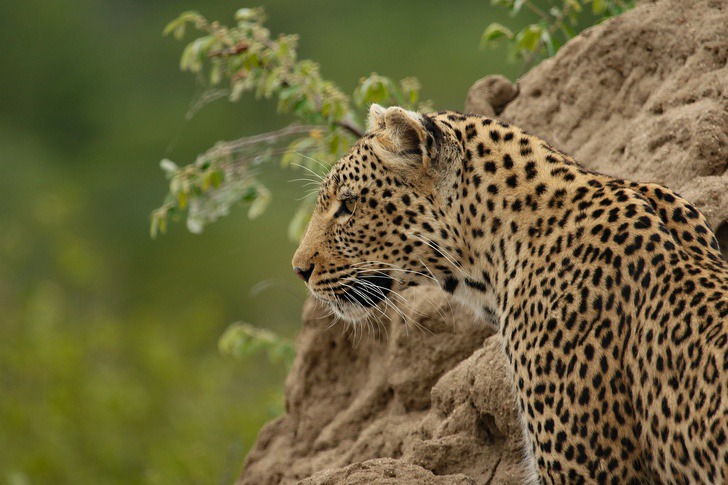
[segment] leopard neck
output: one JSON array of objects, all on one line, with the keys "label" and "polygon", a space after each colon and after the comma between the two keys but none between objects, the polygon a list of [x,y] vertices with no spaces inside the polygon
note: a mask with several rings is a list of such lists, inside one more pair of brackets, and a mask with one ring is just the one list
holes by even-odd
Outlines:
[{"label": "leopard neck", "polygon": [[583,235],[579,217],[574,208],[585,194],[583,187],[600,186],[606,177],[589,173],[539,139],[525,134],[516,128],[500,125],[488,133],[488,139],[462,140],[463,155],[453,177],[448,205],[455,243],[449,252],[454,263],[463,269],[452,276],[463,285],[446,280],[445,287],[459,287],[451,292],[467,306],[478,312],[501,321],[511,313],[514,301],[522,291],[525,272],[534,271],[533,261],[554,248],[570,246]]}]

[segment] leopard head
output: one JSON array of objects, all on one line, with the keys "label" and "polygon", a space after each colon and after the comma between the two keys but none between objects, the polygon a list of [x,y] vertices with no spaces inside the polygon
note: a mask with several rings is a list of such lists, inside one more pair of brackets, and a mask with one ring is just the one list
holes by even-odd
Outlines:
[{"label": "leopard head", "polygon": [[316,206],[304,237],[291,262],[295,271],[306,283],[312,295],[328,304],[338,316],[350,322],[361,321],[381,310],[382,305],[397,305],[402,288],[427,283],[442,284],[455,269],[448,255],[456,249],[457,230],[450,220],[452,166],[461,155],[461,147],[448,127],[430,117],[396,107],[386,109],[373,104],[369,116],[368,131],[332,169],[322,183]]}]

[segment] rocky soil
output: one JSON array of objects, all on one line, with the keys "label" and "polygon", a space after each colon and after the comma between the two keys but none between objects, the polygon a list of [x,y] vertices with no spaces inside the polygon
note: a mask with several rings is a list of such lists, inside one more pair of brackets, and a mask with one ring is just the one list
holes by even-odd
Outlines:
[{"label": "rocky soil", "polygon": [[[376,325],[353,334],[339,325],[330,328],[331,320],[313,300],[305,303],[302,329],[297,340],[297,356],[286,383],[286,414],[264,426],[246,460],[238,484],[302,483],[307,484],[520,484],[519,465],[522,460],[520,430],[511,385],[506,373],[499,338],[436,289],[408,290],[402,313],[391,312]],[[548,140],[551,144],[571,154],[591,169],[640,181],[655,181],[673,188],[699,207],[716,231],[725,255],[728,243],[728,2],[724,0],[666,0],[643,3],[628,13],[586,31],[521,79],[516,88],[501,77],[489,77],[477,82],[468,95],[466,110],[500,117]]]}]

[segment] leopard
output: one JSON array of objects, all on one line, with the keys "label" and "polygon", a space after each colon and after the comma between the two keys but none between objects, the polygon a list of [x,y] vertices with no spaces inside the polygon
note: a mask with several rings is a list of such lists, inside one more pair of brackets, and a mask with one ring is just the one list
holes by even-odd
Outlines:
[{"label": "leopard", "polygon": [[500,336],[523,429],[525,480],[534,483],[728,483],[728,268],[713,232],[702,213],[675,192],[656,183],[633,182],[588,170],[563,151],[511,124],[498,119],[449,111],[423,114],[395,106],[385,108],[374,103],[369,110],[367,131],[333,167],[323,180],[308,227],[292,260],[293,267],[312,295],[353,326],[364,321],[409,286],[436,285],[474,313]]}]

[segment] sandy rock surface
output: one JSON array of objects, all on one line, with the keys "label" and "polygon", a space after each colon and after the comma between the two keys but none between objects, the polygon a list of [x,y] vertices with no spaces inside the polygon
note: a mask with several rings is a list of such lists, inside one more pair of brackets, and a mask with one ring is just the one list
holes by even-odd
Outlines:
[{"label": "sandy rock surface", "polygon": [[[367,483],[360,477],[387,476],[392,459],[384,465],[367,462],[376,458],[391,457],[403,466],[400,484],[422,476],[424,483],[487,483],[515,483],[518,460],[503,450],[519,450],[520,432],[499,342],[489,327],[475,321],[467,311],[453,305],[444,293],[435,288],[409,289],[402,294],[410,303],[399,312],[390,311],[377,326],[362,329],[355,335],[340,326],[330,328],[331,318],[319,304],[310,299],[304,306],[303,328],[297,339],[297,357],[286,383],[286,415],[267,424],[260,433],[255,446],[248,455],[240,483],[251,484],[293,483],[311,477],[306,483]],[[366,467],[350,467],[346,473],[336,469],[367,461]],[[339,482],[337,476],[359,477]]]},{"label": "sandy rock surface", "polygon": [[353,464],[346,467],[332,470],[324,470],[301,482],[301,485],[335,485],[343,483],[354,485],[380,484],[385,485],[395,484],[428,485],[475,485],[475,481],[463,474],[439,476],[421,467],[390,458],[383,458]]},{"label": "sandy rock surface", "polygon": [[[286,414],[264,426],[247,458],[238,484],[302,483],[307,484],[501,484],[520,483],[521,436],[513,395],[498,337],[464,310],[453,305],[442,292],[433,288],[405,292],[411,308],[402,308],[402,315],[391,310],[378,324],[351,334],[340,324],[330,328],[331,320],[313,300],[305,303],[303,327],[297,339],[297,357],[286,383]],[[717,233],[725,255],[728,248],[728,25],[727,0],[667,0],[643,3],[634,10],[586,31],[520,80],[517,89],[501,78],[484,78],[469,93],[466,111],[498,116],[548,140],[593,170],[640,181],[655,181],[671,187],[693,202],[706,216]]]}]

